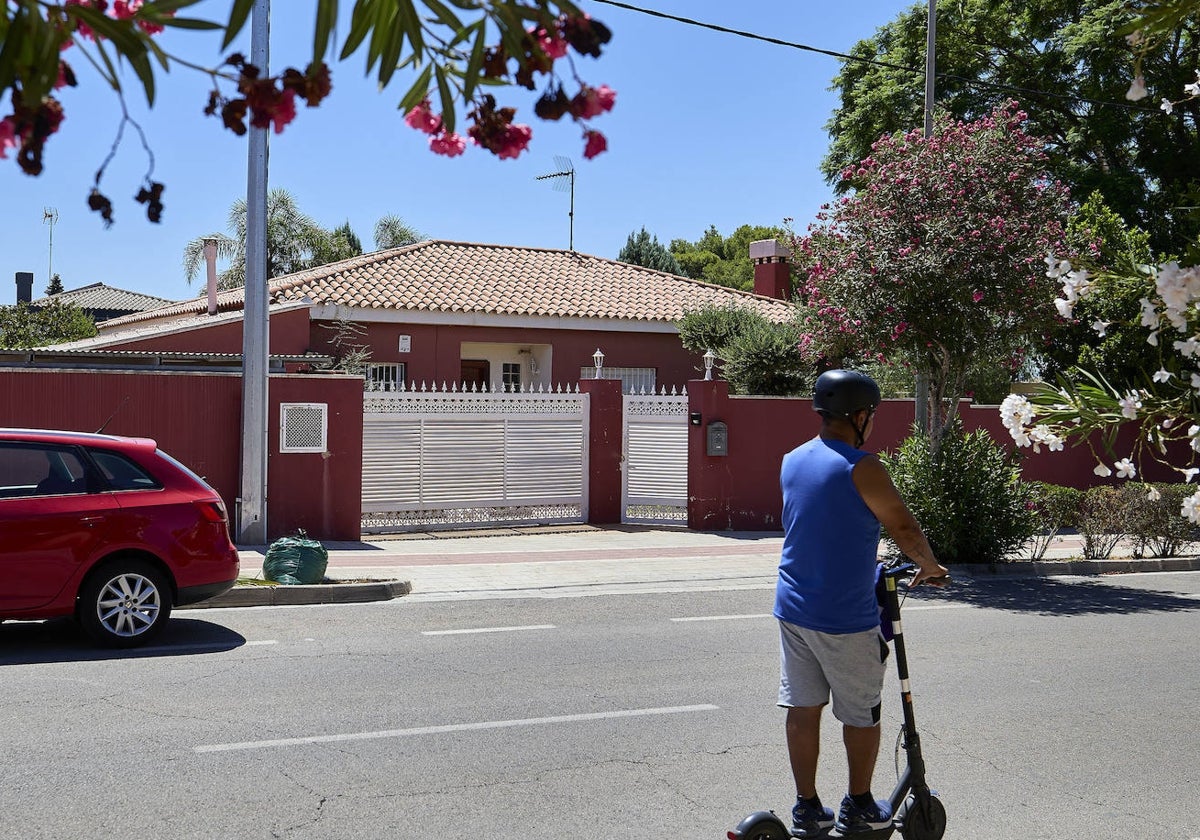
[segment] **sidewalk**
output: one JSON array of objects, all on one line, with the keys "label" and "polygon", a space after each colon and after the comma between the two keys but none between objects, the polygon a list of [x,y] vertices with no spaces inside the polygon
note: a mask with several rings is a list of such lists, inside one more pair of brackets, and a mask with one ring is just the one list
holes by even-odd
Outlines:
[{"label": "sidewalk", "polygon": [[[697,532],[677,527],[558,525],[415,533],[370,537],[360,542],[325,542],[329,553],[328,578],[349,583],[299,587],[241,587],[199,606],[222,606],[379,600],[403,595],[410,600],[441,600],[510,597],[551,597],[692,590],[773,588],[783,534],[779,532]],[[1128,547],[1119,546],[1114,559],[1082,562],[1081,538],[1073,535],[1056,538],[1040,562],[1020,561],[999,565],[996,572],[1013,575],[1091,574],[1138,571],[1183,571],[1200,569],[1200,557],[1131,560]],[[266,547],[240,547],[243,577],[260,577]],[[954,566],[953,574],[963,576],[993,574],[988,566]]]}]

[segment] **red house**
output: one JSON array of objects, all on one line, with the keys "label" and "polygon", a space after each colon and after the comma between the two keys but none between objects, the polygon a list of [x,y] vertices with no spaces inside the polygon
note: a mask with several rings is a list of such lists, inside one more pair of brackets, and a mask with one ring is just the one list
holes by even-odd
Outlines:
[{"label": "red house", "polygon": [[[269,281],[270,353],[281,355],[311,353],[341,357],[350,346],[368,350],[366,377],[377,388],[463,386],[554,387],[594,376],[593,355],[598,348],[603,354],[603,378],[621,379],[626,390],[677,389],[704,372],[700,356],[682,349],[674,323],[688,310],[705,304],[742,306],[779,323],[792,317],[790,305],[784,301],[571,251],[427,240],[401,248],[371,253]],[[71,344],[70,348],[240,353],[243,289],[217,293],[214,307],[203,297],[103,322],[98,337]]]}]

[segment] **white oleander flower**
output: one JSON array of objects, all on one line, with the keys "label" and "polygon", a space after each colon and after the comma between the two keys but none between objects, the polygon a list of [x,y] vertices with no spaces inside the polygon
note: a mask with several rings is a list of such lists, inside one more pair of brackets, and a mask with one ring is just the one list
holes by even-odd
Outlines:
[{"label": "white oleander flower", "polygon": [[1115,462],[1114,466],[1116,469],[1118,478],[1126,479],[1130,479],[1136,476],[1136,469],[1133,463],[1127,457]]},{"label": "white oleander flower", "polygon": [[1180,513],[1194,523],[1200,524],[1200,490],[1183,500]]},{"label": "white oleander flower", "polygon": [[1100,463],[1093,470],[1094,474],[1100,477],[1108,477],[1112,475],[1112,470],[1107,465]]},{"label": "white oleander flower", "polygon": [[1161,498],[1161,493],[1155,486],[1150,486],[1148,489],[1147,496],[1148,500],[1153,501],[1159,501]]},{"label": "white oleander flower", "polygon": [[1131,392],[1127,395],[1119,400],[1122,414],[1126,419],[1136,419],[1138,409],[1141,409],[1143,405],[1136,392]]},{"label": "white oleander flower", "polygon": [[1091,328],[1101,337],[1105,337],[1107,328],[1112,323],[1098,319],[1092,323]]},{"label": "white oleander flower", "polygon": [[1144,77],[1140,74],[1136,76],[1126,94],[1126,98],[1131,101],[1139,101],[1147,96],[1148,92],[1145,83]]},{"label": "white oleander flower", "polygon": [[[1153,381],[1157,383],[1165,383],[1169,381],[1172,375],[1170,372],[1165,369],[1161,368],[1152,376]],[[1169,428],[1170,426],[1166,424],[1171,421],[1167,421],[1167,423],[1164,423],[1164,428]]]},{"label": "white oleander flower", "polygon": [[1183,89],[1185,94],[1191,96],[1200,96],[1200,70],[1197,70],[1197,82],[1185,85]]},{"label": "white oleander flower", "polygon": [[1181,471],[1184,477],[1184,483],[1190,483],[1195,476],[1200,472],[1200,468],[1189,468]]},{"label": "white oleander flower", "polygon": [[1173,113],[1174,103],[1170,100],[1166,98],[1163,98],[1160,105],[1160,109],[1165,113],[1169,115]]}]

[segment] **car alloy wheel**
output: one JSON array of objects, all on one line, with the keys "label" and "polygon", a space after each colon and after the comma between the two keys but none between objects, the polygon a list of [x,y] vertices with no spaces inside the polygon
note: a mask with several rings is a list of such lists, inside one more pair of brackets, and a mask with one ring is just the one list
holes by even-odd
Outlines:
[{"label": "car alloy wheel", "polygon": [[138,561],[127,561],[112,565],[92,577],[81,592],[80,618],[85,629],[91,637],[101,644],[113,647],[128,647],[143,643],[161,630],[170,615],[171,607],[171,594],[160,572],[148,564]]}]

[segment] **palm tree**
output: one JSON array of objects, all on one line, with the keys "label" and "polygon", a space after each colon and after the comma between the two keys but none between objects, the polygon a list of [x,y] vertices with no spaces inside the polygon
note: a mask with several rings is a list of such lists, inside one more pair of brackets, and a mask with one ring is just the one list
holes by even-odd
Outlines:
[{"label": "palm tree", "polygon": [[[266,250],[268,279],[345,259],[363,253],[361,242],[348,221],[333,230],[323,228],[298,208],[293,196],[286,189],[276,188],[269,192],[267,200]],[[229,260],[229,267],[218,275],[218,288],[223,289],[239,288],[245,284],[246,199],[238,199],[230,208],[226,226],[234,236],[216,233],[194,239],[186,245],[183,265],[187,282],[191,282],[202,267],[204,243],[210,239],[216,242],[218,259]],[[390,248],[419,241],[423,235],[404,223],[398,216],[389,215],[380,219],[375,228],[376,248]]]},{"label": "palm tree", "polygon": [[388,214],[379,219],[375,226],[374,235],[376,249],[381,250],[399,247],[420,241],[426,237],[420,232],[406,224],[400,217]]}]

